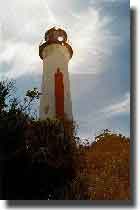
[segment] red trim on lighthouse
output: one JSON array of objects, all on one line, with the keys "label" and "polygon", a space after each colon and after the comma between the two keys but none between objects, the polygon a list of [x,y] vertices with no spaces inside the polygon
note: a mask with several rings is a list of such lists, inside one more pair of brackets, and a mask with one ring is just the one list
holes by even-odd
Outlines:
[{"label": "red trim on lighthouse", "polygon": [[63,77],[63,73],[61,72],[60,71],[58,67],[56,74],[55,72],[55,105],[56,113],[56,117],[60,118],[64,118],[64,88]]}]

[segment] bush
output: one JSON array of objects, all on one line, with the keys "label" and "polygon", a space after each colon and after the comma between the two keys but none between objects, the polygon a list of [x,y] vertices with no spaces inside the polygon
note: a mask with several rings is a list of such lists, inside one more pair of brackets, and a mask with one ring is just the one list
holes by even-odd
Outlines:
[{"label": "bush", "polygon": [[1,199],[21,199],[40,199],[81,200],[126,200],[130,199],[130,185],[129,168],[130,162],[129,160],[130,140],[121,135],[117,135],[112,133],[107,129],[102,133],[96,137],[93,143],[89,144],[88,139],[84,145],[81,139],[76,136],[76,126],[74,122],[71,122],[66,119],[61,120],[55,119],[47,119],[43,121],[34,118],[32,107],[32,103],[39,98],[39,93],[35,87],[33,90],[28,90],[23,102],[19,102],[12,92],[14,88],[14,82],[2,81],[0,85],[0,155],[2,166],[1,172],[2,178],[2,194]]},{"label": "bush", "polygon": [[130,140],[121,135],[119,135],[109,132],[104,132],[99,136],[97,137],[98,141],[93,143],[87,147],[81,147],[82,163],[80,160],[80,167],[79,176],[75,179],[67,189],[65,193],[66,199],[99,200],[130,200]]}]

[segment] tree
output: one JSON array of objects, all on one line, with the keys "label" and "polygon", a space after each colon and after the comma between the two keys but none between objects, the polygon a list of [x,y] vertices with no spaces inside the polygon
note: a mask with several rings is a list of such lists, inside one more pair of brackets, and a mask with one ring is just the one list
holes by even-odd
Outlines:
[{"label": "tree", "polygon": [[[24,100],[19,102],[11,93],[14,88],[14,83],[6,81],[0,83],[0,105],[1,109],[0,116],[0,134],[1,158],[4,164],[3,173],[4,171],[3,184],[3,195],[4,199],[48,199],[52,198],[57,199],[60,197],[60,189],[62,190],[65,184],[75,176],[76,168],[75,164],[77,149],[72,132],[74,132],[73,123],[66,120],[60,121],[57,119],[47,119],[43,121],[34,119],[32,115],[32,104],[34,100],[39,99],[39,94],[38,89],[28,90]],[[10,101],[6,99],[10,97]]]},{"label": "tree", "polygon": [[15,94],[14,82],[2,81],[0,85],[0,154],[2,176],[1,178],[2,188],[1,199],[25,199],[40,199],[81,200],[126,200],[130,199],[130,181],[129,168],[130,162],[129,160],[130,140],[120,134],[118,135],[106,129],[99,135],[95,137],[95,141],[90,144],[88,140],[83,141],[78,137],[76,135],[76,124],[66,119],[61,120],[57,119],[52,119],[40,120],[34,117],[32,105],[34,101],[39,99],[39,91],[35,88],[32,90],[28,90],[22,102]]},{"label": "tree", "polygon": [[130,186],[130,139],[123,136],[119,134],[112,133],[111,131],[106,130],[96,137],[96,141],[87,147],[82,145],[81,150],[82,161],[79,162],[80,168],[79,174],[67,188],[65,192],[65,199],[80,200],[131,200],[130,191],[131,193]]}]

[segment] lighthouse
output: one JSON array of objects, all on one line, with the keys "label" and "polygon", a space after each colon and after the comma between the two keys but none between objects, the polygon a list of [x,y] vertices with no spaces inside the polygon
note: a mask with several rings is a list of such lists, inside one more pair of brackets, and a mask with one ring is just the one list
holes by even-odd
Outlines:
[{"label": "lighthouse", "polygon": [[41,91],[40,104],[40,110],[39,117],[43,120],[47,118],[54,118],[63,119],[65,118],[71,121],[72,121],[73,118],[72,113],[72,107],[70,87],[70,82],[69,78],[68,65],[69,61],[72,57],[73,53],[72,47],[70,45],[67,40],[67,34],[63,29],[54,27],[50,29],[45,33],[45,40],[40,44],[39,49],[39,55],[43,62],[43,71]]}]

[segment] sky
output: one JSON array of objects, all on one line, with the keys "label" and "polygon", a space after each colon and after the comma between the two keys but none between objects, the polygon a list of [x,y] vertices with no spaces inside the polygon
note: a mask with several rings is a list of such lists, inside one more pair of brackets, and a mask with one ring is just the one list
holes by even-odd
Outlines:
[{"label": "sky", "polygon": [[72,58],[69,63],[70,80],[72,100],[73,116],[79,127],[78,134],[84,138],[91,138],[107,128],[115,132],[119,132],[126,136],[130,136],[130,27],[129,0],[61,0],[58,4],[56,0],[26,0],[22,1],[16,0],[6,0],[1,3],[0,12],[0,80],[7,78],[11,78],[16,80],[17,94],[22,96],[28,88],[38,87],[40,89],[41,85],[42,67],[42,62],[38,54],[38,47],[46,31],[53,26],[57,26],[62,28],[67,32],[69,41],[73,49],[74,53]]}]

